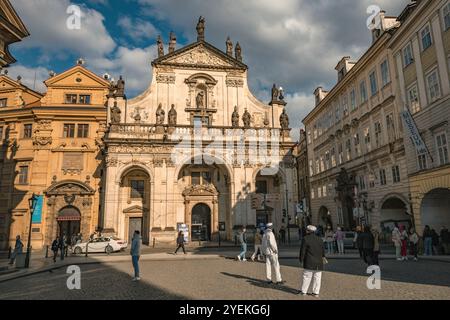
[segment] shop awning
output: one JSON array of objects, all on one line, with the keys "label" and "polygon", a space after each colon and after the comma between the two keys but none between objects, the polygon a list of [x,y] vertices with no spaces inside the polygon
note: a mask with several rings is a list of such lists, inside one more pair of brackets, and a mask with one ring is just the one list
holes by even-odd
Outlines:
[{"label": "shop awning", "polygon": [[57,221],[79,221],[81,220],[81,216],[79,210],[74,207],[66,207],[60,211],[58,217],[57,216]]}]

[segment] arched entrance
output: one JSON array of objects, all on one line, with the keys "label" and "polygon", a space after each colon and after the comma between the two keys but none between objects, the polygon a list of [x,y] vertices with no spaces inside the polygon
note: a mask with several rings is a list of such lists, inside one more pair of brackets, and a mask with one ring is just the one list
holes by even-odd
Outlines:
[{"label": "arched entrance", "polygon": [[389,198],[384,201],[381,207],[380,214],[380,232],[381,230],[380,239],[382,242],[391,243],[391,234],[396,224],[399,226],[404,226],[408,229],[412,226],[412,222],[411,217],[408,213],[407,207],[404,201],[397,197],[394,196]]},{"label": "arched entrance", "polygon": [[428,192],[424,197],[421,204],[421,211],[420,209],[422,226],[428,225],[438,233],[442,226],[450,227],[450,190],[445,188],[437,188]]},{"label": "arched entrance", "polygon": [[194,206],[192,210],[191,219],[191,237],[192,241],[211,241],[211,210],[209,206],[203,203],[199,203]]},{"label": "arched entrance", "polygon": [[63,208],[59,211],[57,219],[58,225],[58,233],[57,233],[59,237],[66,236],[67,241],[70,241],[73,235],[80,233],[81,224],[80,226],[81,216],[80,211],[76,207],[72,206],[68,206]]},{"label": "arched entrance", "polygon": [[324,206],[322,206],[319,210],[319,224],[320,224],[324,227],[324,231],[329,224],[333,230],[333,224],[331,215],[328,209]]}]

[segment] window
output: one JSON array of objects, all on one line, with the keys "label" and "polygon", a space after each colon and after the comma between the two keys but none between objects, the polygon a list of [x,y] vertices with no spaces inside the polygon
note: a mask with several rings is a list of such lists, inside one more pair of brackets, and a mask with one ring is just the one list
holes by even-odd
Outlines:
[{"label": "window", "polygon": [[356,108],[356,98],[355,89],[352,89],[350,93],[350,99],[351,107],[351,111],[354,111]]},{"label": "window", "polygon": [[358,133],[355,133],[353,139],[354,137],[354,142],[355,152],[357,156],[360,156],[361,155],[360,144],[360,138]]},{"label": "window", "polygon": [[342,164],[344,159],[343,156],[343,146],[344,145],[340,144],[338,146],[338,158],[339,164]]},{"label": "window", "polygon": [[376,73],[374,70],[369,76],[370,83],[371,93],[372,96],[376,94],[378,91],[377,82]]},{"label": "window", "polygon": [[145,181],[143,180],[131,180],[130,184],[131,186],[131,199],[142,199],[144,198],[145,188]]},{"label": "window", "polygon": [[311,199],[315,199],[315,193],[313,188],[311,191]]},{"label": "window", "polygon": [[422,154],[418,155],[418,164],[419,170],[424,170],[428,167],[427,166],[426,154]]},{"label": "window", "polygon": [[199,171],[195,172],[192,172],[191,175],[191,184],[194,185],[203,185],[210,184],[211,182],[211,175],[209,171]]},{"label": "window", "polygon": [[363,81],[360,84],[360,103],[362,104],[366,102],[368,98],[367,96],[367,92],[366,83],[367,82]]},{"label": "window", "polygon": [[393,114],[391,113],[386,116],[386,122],[388,137],[389,142],[393,142],[395,139],[395,127],[393,118]]},{"label": "window", "polygon": [[86,138],[88,137],[89,129],[89,125],[87,124],[78,124],[78,128],[77,137],[80,138]]},{"label": "window", "polygon": [[375,142],[377,149],[382,143],[382,131],[381,124],[378,120],[376,123],[375,121]]},{"label": "window", "polygon": [[335,107],[335,110],[336,122],[340,121],[341,117],[340,109],[340,105],[339,101],[338,101]]},{"label": "window", "polygon": [[75,124],[64,124],[63,137],[66,138],[74,138],[75,136]]},{"label": "window", "polygon": [[359,185],[361,190],[365,190],[366,189],[365,176],[360,176],[359,179]]},{"label": "window", "polygon": [[317,139],[318,135],[317,137],[318,130],[317,132],[317,124],[314,125],[313,135],[314,139]]},{"label": "window", "polygon": [[7,98],[4,98],[0,99],[0,107],[6,107],[7,105]]},{"label": "window", "polygon": [[320,170],[321,172],[325,171],[324,156],[322,156],[324,155],[320,156]]},{"label": "window", "polygon": [[396,183],[400,182],[400,175],[399,166],[393,166],[392,168],[392,172],[393,182]]},{"label": "window", "polygon": [[23,137],[26,138],[31,138],[32,136],[32,124],[25,124],[24,127],[24,132]]},{"label": "window", "polygon": [[450,2],[446,4],[443,9],[444,26],[444,30],[448,30],[450,27]]},{"label": "window", "polygon": [[316,173],[320,173],[321,172],[320,169],[320,162],[318,158],[317,157],[315,161],[316,167]]},{"label": "window", "polygon": [[390,78],[388,61],[386,60],[384,60],[380,66],[381,70],[382,85],[383,87],[389,83],[390,82]]},{"label": "window", "polygon": [[310,176],[313,176],[314,174],[313,160],[309,160],[309,164]]},{"label": "window", "polygon": [[68,104],[77,104],[77,95],[75,94],[66,94],[65,99],[65,103]]},{"label": "window", "polygon": [[385,169],[381,169],[379,172],[380,176],[380,184],[382,185],[386,185],[386,173]]},{"label": "window", "polygon": [[420,111],[420,105],[419,101],[417,85],[415,85],[408,89],[408,99],[409,109],[412,115]]},{"label": "window", "polygon": [[256,187],[256,193],[265,194],[269,193],[268,192],[267,187],[267,181],[265,180],[258,180],[255,185]]},{"label": "window", "polygon": [[346,115],[347,117],[349,113],[348,110],[348,97],[346,94],[345,96],[343,96],[342,100],[343,112],[344,118]]},{"label": "window", "polygon": [[350,161],[351,159],[351,139],[348,139],[346,142],[346,161]]},{"label": "window", "polygon": [[413,57],[411,45],[409,42],[408,44],[403,50],[403,61],[404,67],[408,66],[409,65],[413,62]]},{"label": "window", "polygon": [[331,153],[331,166],[334,167],[336,166],[336,159],[335,152],[335,148],[332,148]]},{"label": "window", "polygon": [[366,147],[367,152],[370,152],[371,150],[371,142],[370,133],[370,129],[368,126],[364,131],[364,140]]},{"label": "window", "polygon": [[327,187],[325,184],[322,188],[323,192],[322,190],[323,196],[324,197],[328,196],[327,195]]},{"label": "window", "polygon": [[449,162],[448,151],[448,147],[445,133],[442,133],[436,136],[436,141],[440,165],[443,165],[448,163]]},{"label": "window", "polygon": [[4,139],[3,138],[3,127],[4,126],[0,127],[0,140]]},{"label": "window", "polygon": [[191,184],[194,185],[199,185],[201,184],[200,177],[200,172],[192,172],[191,175]]},{"label": "window", "polygon": [[330,159],[330,153],[328,150],[325,154],[325,170],[329,170],[327,169],[331,168]]},{"label": "window", "polygon": [[322,188],[320,187],[318,187],[318,198],[321,198],[322,196]]},{"label": "window", "polygon": [[440,98],[440,88],[439,83],[437,70],[435,70],[429,75],[427,77],[428,91],[430,102],[433,102]]},{"label": "window", "polygon": [[308,144],[311,144],[312,140],[311,139],[311,132],[309,131],[308,130],[307,137]]},{"label": "window", "polygon": [[423,51],[430,47],[432,44],[432,40],[430,26],[428,25],[421,30],[420,35],[421,33],[422,51]]},{"label": "window", "polygon": [[29,167],[27,166],[20,166],[19,169],[19,175],[18,173],[19,180],[19,184],[28,184],[28,171]]},{"label": "window", "polygon": [[91,100],[91,95],[87,95],[83,94],[84,95],[79,95],[79,104],[90,104]]},{"label": "window", "polygon": [[210,184],[212,182],[211,175],[209,171],[203,171],[202,174],[202,183],[203,185]]}]

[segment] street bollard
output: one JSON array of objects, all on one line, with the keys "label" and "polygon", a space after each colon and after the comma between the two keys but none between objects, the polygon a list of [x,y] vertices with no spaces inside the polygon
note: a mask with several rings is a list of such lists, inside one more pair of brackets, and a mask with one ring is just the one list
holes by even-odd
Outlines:
[{"label": "street bollard", "polygon": [[156,238],[153,238],[153,248],[155,248]]},{"label": "street bollard", "polygon": [[8,250],[8,259],[12,258],[11,257],[12,250],[11,245]]},{"label": "street bollard", "polygon": [[45,258],[48,258],[49,245],[47,245],[46,248]]}]

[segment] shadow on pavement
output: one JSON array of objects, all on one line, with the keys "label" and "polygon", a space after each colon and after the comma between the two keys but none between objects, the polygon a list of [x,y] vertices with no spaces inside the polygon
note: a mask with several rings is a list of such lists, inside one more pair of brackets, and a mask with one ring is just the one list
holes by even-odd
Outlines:
[{"label": "shadow on pavement", "polygon": [[236,278],[239,279],[246,279],[248,283],[261,288],[269,288],[273,289],[292,294],[296,294],[298,290],[283,285],[269,284],[265,281],[260,279],[253,278],[241,275],[224,272],[221,272],[223,275]]}]

